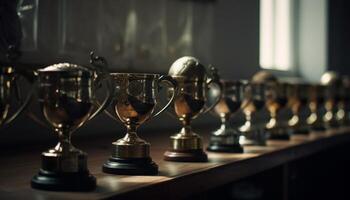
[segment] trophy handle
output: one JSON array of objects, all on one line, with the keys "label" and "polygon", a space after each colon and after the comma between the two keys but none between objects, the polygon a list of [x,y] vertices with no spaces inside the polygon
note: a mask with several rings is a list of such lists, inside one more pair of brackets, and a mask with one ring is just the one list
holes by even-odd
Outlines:
[{"label": "trophy handle", "polygon": [[[28,106],[32,97],[34,90],[34,85],[32,85],[30,90],[25,99],[24,102],[20,102],[22,103],[20,107],[19,107],[15,113],[13,113],[11,117],[7,118],[4,124],[8,125],[9,124],[17,118]],[[21,97],[20,90],[16,81],[17,77],[14,77],[14,85],[16,93],[16,97],[21,101]]]},{"label": "trophy handle", "polygon": [[[90,115],[89,120],[93,119],[95,117],[108,107],[112,100],[113,99],[114,89],[112,82],[111,77],[108,71],[108,64],[105,58],[99,56],[95,56],[94,52],[90,52],[90,62],[93,67],[93,70],[97,72],[97,76],[95,80],[95,82],[94,89],[99,88],[100,85],[103,79],[105,82],[107,89],[107,93],[105,98],[98,108],[94,113]],[[99,105],[99,103],[96,104]]]},{"label": "trophy handle", "polygon": [[178,91],[176,90],[178,90],[177,83],[171,76],[165,75],[163,75],[159,77],[158,82],[158,86],[159,88],[159,83],[164,82],[170,83],[171,87],[172,85],[173,91],[172,95],[171,97],[167,103],[161,110],[156,113],[152,115],[152,118],[157,116],[169,107],[173,101]]},{"label": "trophy handle", "polygon": [[209,86],[212,84],[214,84],[218,86],[219,88],[219,94],[213,104],[208,107],[204,108],[203,114],[208,112],[214,108],[219,102],[221,100],[223,88],[222,84],[221,84],[219,76],[216,68],[212,66],[210,66],[210,72],[211,70],[212,77],[207,83],[208,87]]}]

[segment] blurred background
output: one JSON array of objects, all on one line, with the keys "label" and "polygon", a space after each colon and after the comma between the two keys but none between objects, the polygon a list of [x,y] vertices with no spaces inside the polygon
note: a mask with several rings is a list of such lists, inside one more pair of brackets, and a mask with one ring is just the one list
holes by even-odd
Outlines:
[{"label": "blurred background", "polygon": [[[2,66],[10,64],[34,69],[60,62],[68,62],[89,66],[89,52],[93,50],[108,60],[111,70],[118,72],[149,72],[166,74],[171,64],[179,57],[189,55],[197,57],[204,65],[216,65],[223,79],[248,79],[256,72],[265,68],[281,77],[299,79],[311,82],[319,81],[321,74],[328,70],[333,70],[350,76],[350,30],[349,17],[350,1],[344,0],[153,0],[146,1],[138,0],[59,0],[55,1],[35,0],[1,0],[0,5],[0,62]],[[15,144],[41,142],[47,140],[54,140],[55,136],[26,116],[22,115],[10,126],[0,131],[0,146]],[[115,139],[122,136],[125,131],[123,126],[104,115],[100,115],[77,131],[72,138],[92,135],[113,134]],[[164,131],[168,136],[180,128],[180,123],[164,113],[141,127],[141,132]],[[9,63],[5,56],[7,45],[17,45],[22,55],[13,63]],[[194,120],[194,128],[204,126],[219,125],[219,119],[209,115]],[[28,111],[37,112],[38,105],[34,99]],[[236,116],[233,120],[239,124],[241,116]]]}]

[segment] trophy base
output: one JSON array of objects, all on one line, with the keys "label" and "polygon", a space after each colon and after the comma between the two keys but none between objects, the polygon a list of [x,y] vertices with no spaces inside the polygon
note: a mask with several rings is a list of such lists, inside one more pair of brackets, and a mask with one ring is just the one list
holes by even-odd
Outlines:
[{"label": "trophy base", "polygon": [[269,133],[269,139],[272,140],[290,140],[290,135],[285,129],[281,128],[274,128],[266,131]]},{"label": "trophy base", "polygon": [[193,149],[189,150],[169,150],[164,153],[164,159],[165,161],[184,162],[207,162],[208,160],[207,154],[201,149]]},{"label": "trophy base", "polygon": [[232,135],[222,135],[218,136],[216,135],[212,135],[210,139],[210,143],[208,147],[207,148],[208,151],[217,152],[237,153],[242,153],[244,152],[243,148],[239,142],[239,136],[236,137]]},{"label": "trophy base", "polygon": [[293,128],[289,130],[289,133],[292,135],[305,135],[309,134],[310,130],[309,132],[309,129],[305,128],[301,129],[303,128],[298,128],[300,129],[296,128],[295,129]]},{"label": "trophy base", "polygon": [[310,131],[314,131],[318,132],[321,131],[325,131],[326,129],[326,128],[322,126],[317,126],[319,127],[312,127],[311,126]]},{"label": "trophy base", "polygon": [[33,177],[31,181],[31,187],[37,189],[43,190],[58,191],[90,191],[96,188],[96,178],[87,171],[83,172],[65,172],[63,173],[46,171],[41,169],[38,174]]},{"label": "trophy base", "polygon": [[128,175],[154,175],[158,174],[158,167],[156,163],[154,163],[150,157],[140,158],[116,158],[110,157],[107,162],[103,165],[102,170],[103,172],[111,174]]}]

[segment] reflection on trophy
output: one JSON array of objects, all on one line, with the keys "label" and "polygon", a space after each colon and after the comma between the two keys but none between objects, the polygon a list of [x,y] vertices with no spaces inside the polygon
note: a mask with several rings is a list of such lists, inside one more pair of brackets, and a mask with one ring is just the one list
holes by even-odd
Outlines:
[{"label": "reflection on trophy", "polygon": [[350,120],[349,116],[350,112],[350,77],[346,76],[345,75],[342,79],[342,85],[339,90],[339,102],[337,106],[337,108],[336,117],[339,124],[339,125],[344,126],[349,126],[350,124]]},{"label": "reflection on trophy", "polygon": [[302,109],[306,107],[307,103],[308,93],[308,85],[304,83],[296,83],[292,84],[289,84],[288,87],[287,91],[288,101],[288,106],[291,110],[293,114],[291,118],[288,122],[289,129],[291,134],[306,134],[309,132],[307,124],[305,119],[302,118],[301,113]]},{"label": "reflection on trophy", "polygon": [[324,131],[325,129],[322,117],[322,113],[321,108],[323,107],[324,103],[325,90],[325,86],[317,84],[313,84],[315,85],[310,85],[309,88],[308,92],[309,94],[309,98],[308,103],[310,111],[311,112],[307,119],[307,123],[311,131]]},{"label": "reflection on trophy", "polygon": [[[113,145],[112,154],[108,161],[103,166],[103,171],[107,173],[118,174],[145,175],[152,175],[158,173],[158,167],[152,160],[150,156],[150,144],[147,142],[139,138],[137,134],[137,129],[140,125],[163,112],[167,108],[170,106],[175,96],[177,90],[175,81],[169,76],[162,76],[158,74],[113,73],[110,73],[111,76],[116,89],[115,97],[112,102],[112,105],[117,117],[114,115],[108,114],[117,120],[119,119],[127,128],[127,132],[125,136],[112,144]],[[155,109],[157,104],[158,94],[161,82],[166,82],[172,84],[172,96],[169,101],[160,111],[155,113]]]},{"label": "reflection on trophy", "polygon": [[338,102],[339,104],[339,92],[341,85],[341,80],[336,72],[328,71],[323,74],[321,78],[321,84],[326,86],[325,87],[325,106],[326,112],[323,117],[323,120],[327,129],[334,128],[338,127],[339,125],[336,117]]},{"label": "reflection on trophy", "polygon": [[242,109],[245,116],[245,123],[239,129],[239,130],[243,136],[240,139],[240,143],[244,145],[259,145],[263,146],[266,145],[266,140],[267,138],[264,129],[261,124],[255,123],[253,126],[253,114],[263,109],[265,100],[265,84],[261,83],[250,82],[245,88],[244,94],[244,98],[242,104]]},{"label": "reflection on trophy", "polygon": [[[91,119],[101,112],[109,102],[112,91],[112,87],[110,87],[110,82],[106,81],[108,89],[108,94],[100,107],[96,107],[95,96],[98,87],[106,74],[102,72],[77,65],[66,63],[60,63],[38,70],[38,100],[43,114],[46,119],[53,128],[54,132],[58,135],[59,141],[55,147],[47,151],[42,153],[42,165],[38,174],[33,177],[31,184],[33,188],[48,190],[56,190],[81,191],[94,189],[96,185],[96,179],[89,172],[87,165],[87,154],[71,145],[71,133],[80,127],[87,121]],[[100,57],[95,57],[91,53],[92,63],[98,66],[99,61],[103,61]]]},{"label": "reflection on trophy", "polygon": [[[227,81],[221,80],[222,88],[222,93],[221,98],[218,104],[214,108],[215,113],[220,117],[221,121],[221,125],[219,129],[212,133],[209,146],[207,149],[209,151],[222,152],[226,152],[243,153],[243,148],[239,141],[240,135],[241,135],[239,131],[231,127],[229,121],[230,117],[240,109],[244,95],[244,90],[247,82],[243,81]],[[215,101],[219,92],[218,89],[214,89],[209,92],[209,96],[208,101],[212,103]]]},{"label": "reflection on trophy", "polygon": [[190,57],[182,57],[173,63],[169,71],[169,75],[177,81],[179,91],[174,100],[174,107],[177,118],[182,122],[183,126],[180,132],[175,135],[171,136],[171,145],[168,151],[165,152],[164,159],[168,161],[207,162],[207,156],[203,149],[202,140],[200,136],[192,131],[191,125],[191,121],[202,113],[204,113],[210,110],[218,103],[221,95],[221,90],[219,90],[217,98],[212,105],[207,108],[205,108],[207,90],[209,85],[216,84],[221,88],[216,70],[212,67],[213,78],[208,78],[208,76],[205,68],[196,58]]}]

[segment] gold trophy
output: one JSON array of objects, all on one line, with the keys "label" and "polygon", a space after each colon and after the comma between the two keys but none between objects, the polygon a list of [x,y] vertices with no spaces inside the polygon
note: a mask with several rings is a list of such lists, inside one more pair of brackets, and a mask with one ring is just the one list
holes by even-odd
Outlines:
[{"label": "gold trophy", "polygon": [[288,122],[289,130],[290,134],[308,134],[309,132],[308,125],[307,127],[306,119],[303,119],[302,116],[301,111],[307,106],[308,92],[309,85],[305,83],[292,83],[294,84],[289,84],[287,91],[288,101],[288,106],[291,110],[293,115],[289,120]]},{"label": "gold trophy", "polygon": [[174,111],[178,119],[182,122],[183,126],[180,132],[170,137],[171,141],[170,148],[164,153],[164,159],[168,161],[191,162],[207,162],[207,155],[203,150],[202,138],[197,134],[192,131],[191,125],[191,121],[197,117],[202,113],[206,113],[210,110],[219,102],[221,94],[221,90],[218,90],[217,98],[211,106],[205,108],[207,92],[210,85],[215,84],[221,89],[221,85],[215,68],[211,68],[212,75],[210,79],[205,68],[195,57],[182,57],[175,61],[172,65],[169,71],[169,75],[177,81],[179,91],[174,100]]},{"label": "gold trophy", "polygon": [[[221,80],[222,88],[222,93],[221,98],[218,104],[214,108],[215,113],[219,116],[221,120],[221,124],[220,128],[213,132],[210,138],[210,143],[207,149],[209,151],[218,152],[222,152],[243,153],[243,148],[239,141],[241,134],[238,130],[234,129],[230,124],[229,120],[231,116],[237,112],[241,108],[242,102],[244,95],[245,86],[247,85],[247,81],[235,81]],[[217,97],[218,90],[213,89],[209,94],[208,102],[215,101]]]},{"label": "gold trophy", "polygon": [[[112,106],[116,115],[108,114],[115,119],[122,122],[127,127],[127,132],[125,136],[112,144],[112,154],[108,160],[103,166],[103,172],[107,173],[116,174],[141,175],[153,175],[158,173],[158,167],[152,160],[150,156],[150,144],[137,136],[137,128],[145,122],[157,116],[170,106],[175,96],[177,90],[176,83],[171,77],[157,74],[129,73],[111,73],[112,80],[116,88],[116,95],[112,102]],[[166,105],[159,111],[155,112],[156,105],[158,104],[157,100],[159,96],[160,83],[167,82],[172,86],[172,96]]]},{"label": "gold trophy", "polygon": [[[87,154],[71,145],[71,133],[80,127],[86,122],[102,112],[108,104],[113,90],[108,79],[108,73],[105,73],[105,63],[103,59],[99,57],[95,57],[92,52],[91,57],[91,62],[96,67],[90,68],[68,63],[63,63],[52,65],[37,71],[38,77],[37,86],[38,84],[38,99],[43,115],[52,127],[59,140],[58,144],[41,155],[42,161],[41,168],[38,174],[32,178],[31,185],[33,188],[47,190],[72,191],[83,191],[95,189],[96,183],[96,179],[89,172],[87,165]],[[96,92],[99,87],[102,80],[107,80],[106,83],[108,90],[106,97],[101,106],[96,106]]]},{"label": "gold trophy", "polygon": [[308,91],[309,95],[308,104],[310,110],[310,114],[306,120],[309,127],[310,131],[324,131],[325,129],[324,123],[322,117],[321,108],[322,108],[324,104],[325,90],[325,86],[318,84],[312,84],[311,86],[310,84]]},{"label": "gold trophy", "polygon": [[339,124],[339,125],[344,126],[349,126],[350,124],[350,120],[349,116],[350,112],[350,77],[346,76],[342,77],[342,85],[339,90],[339,102],[337,106],[337,108],[336,117]]},{"label": "gold trophy", "polygon": [[265,84],[263,83],[250,81],[247,85],[245,89],[242,110],[245,116],[245,123],[238,129],[242,135],[240,139],[240,143],[244,145],[257,145],[262,146],[266,145],[266,141],[267,137],[264,130],[264,126],[256,122],[253,122],[253,117],[255,113],[263,109],[265,104]]},{"label": "gold trophy", "polygon": [[336,119],[337,108],[339,101],[339,92],[341,84],[341,80],[338,75],[338,74],[332,71],[328,71],[323,74],[321,78],[321,84],[326,86],[325,87],[325,107],[326,111],[323,117],[323,120],[327,129],[334,128],[338,127],[339,126],[337,118]]}]

